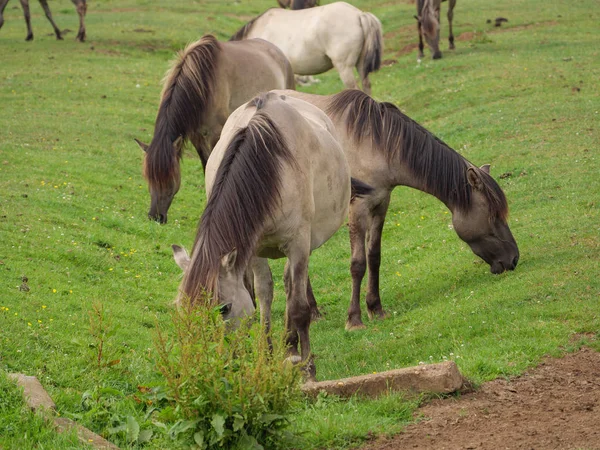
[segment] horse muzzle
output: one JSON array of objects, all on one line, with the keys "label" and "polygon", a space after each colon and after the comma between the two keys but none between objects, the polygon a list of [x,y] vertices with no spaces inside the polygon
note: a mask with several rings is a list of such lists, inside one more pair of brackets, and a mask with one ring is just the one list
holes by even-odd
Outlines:
[{"label": "horse muzzle", "polygon": [[167,222],[167,217],[166,213],[165,215],[158,213],[154,214],[152,213],[148,213],[148,216],[149,220],[152,220],[157,222],[161,224],[166,224]]}]

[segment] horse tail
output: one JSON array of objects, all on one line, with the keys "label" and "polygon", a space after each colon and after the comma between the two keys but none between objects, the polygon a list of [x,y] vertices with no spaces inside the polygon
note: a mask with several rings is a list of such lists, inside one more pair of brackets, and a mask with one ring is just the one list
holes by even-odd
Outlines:
[{"label": "horse tail", "polygon": [[370,195],[374,191],[373,187],[355,178],[351,178],[351,201],[357,198],[361,198]]},{"label": "horse tail", "polygon": [[[221,46],[214,36],[208,35],[203,37],[198,41],[187,46],[177,57],[166,74],[161,95],[161,101],[156,119],[153,139],[146,152],[144,173],[150,183],[159,186],[164,185],[175,176],[179,168],[178,161],[181,157],[181,146],[186,138],[197,130],[203,114],[212,101],[213,93],[217,82],[216,71]],[[208,149],[199,149],[199,154],[208,154]]]},{"label": "horse tail", "polygon": [[362,79],[364,80],[370,72],[374,72],[380,69],[383,49],[383,42],[382,27],[381,23],[377,17],[370,13],[362,13],[360,16],[360,23],[363,30],[364,39],[358,67]]}]

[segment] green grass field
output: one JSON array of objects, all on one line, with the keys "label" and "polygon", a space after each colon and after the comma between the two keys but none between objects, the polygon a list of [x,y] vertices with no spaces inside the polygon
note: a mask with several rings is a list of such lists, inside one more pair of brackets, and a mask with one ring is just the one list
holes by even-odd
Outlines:
[{"label": "green grass field", "polygon": [[[600,163],[599,159],[600,73],[597,26],[600,14],[596,0],[491,2],[484,0],[459,1],[455,11],[456,51],[449,52],[444,38],[442,60],[416,62],[414,6],[409,0],[350,0],[353,4],[380,17],[385,31],[385,67],[372,76],[374,98],[393,102],[477,165],[492,163],[492,173],[507,194],[511,211],[509,222],[522,256],[515,272],[494,276],[449,227],[451,214],[434,198],[407,188],[396,189],[384,229],[381,277],[383,306],[392,314],[386,321],[366,322],[367,330],[350,333],[343,330],[350,294],[348,233],[345,226],[312,257],[310,269],[316,297],[325,318],[310,327],[318,379],[330,379],[452,359],[473,383],[521,373],[548,355],[559,355],[585,344],[600,349],[597,337],[600,327]],[[251,17],[276,4],[275,0],[170,0],[90,0],[87,18],[88,43],[76,43],[75,31],[56,41],[38,3],[31,3],[35,41],[24,42],[26,31],[18,1],[8,3],[0,45],[0,449],[80,449],[74,436],[57,436],[40,420],[25,409],[15,386],[6,380],[5,371],[36,375],[58,404],[58,411],[124,447],[138,448],[116,427],[131,418],[153,434],[145,448],[175,448],[168,435],[145,415],[143,391],[161,381],[153,360],[156,323],[166,328],[181,274],[171,257],[170,243],[191,246],[205,201],[202,169],[195,152],[188,150],[183,167],[183,183],[163,227],[146,219],[150,196],[141,173],[142,153],[132,139],[151,140],[163,74],[175,52],[208,31],[225,40]],[[293,417],[299,449],[349,448],[371,435],[401,431],[419,402],[394,395],[377,401],[322,399],[304,404]],[[76,31],[79,21],[70,0],[50,1],[58,26]],[[282,328],[284,305],[281,260],[272,264],[276,281],[275,323]],[[336,71],[318,77],[322,82],[303,90],[316,93],[334,93],[343,88]],[[99,368],[97,326],[94,305],[104,307],[104,346]],[[500,16],[510,19],[498,29],[485,21]],[[447,36],[447,20],[442,20],[442,36]],[[21,290],[25,275],[29,291]]]}]

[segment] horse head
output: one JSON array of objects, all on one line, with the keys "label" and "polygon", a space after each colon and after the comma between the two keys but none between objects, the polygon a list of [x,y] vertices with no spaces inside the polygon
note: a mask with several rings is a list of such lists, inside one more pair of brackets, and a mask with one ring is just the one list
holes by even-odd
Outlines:
[{"label": "horse head", "polygon": [[172,144],[172,154],[167,156],[168,162],[164,167],[168,167],[168,176],[164,177],[164,168],[160,168],[161,160],[153,161],[154,170],[149,170],[149,163],[150,158],[155,159],[156,153],[150,153],[153,144],[148,145],[136,139],[135,140],[143,151],[146,153],[145,168],[145,174],[148,181],[149,190],[151,198],[150,208],[148,214],[149,219],[154,220],[162,224],[167,223],[167,214],[174,197],[180,189],[181,181],[181,176],[179,168],[179,159],[181,154],[183,141],[180,136]]},{"label": "horse head", "polygon": [[490,265],[490,271],[495,274],[516,268],[519,258],[519,252],[516,242],[506,221],[507,210],[504,197],[500,188],[489,174],[489,164],[480,168],[472,167],[467,168],[467,176],[468,182],[471,187],[471,207],[467,210],[454,210],[452,220],[454,228],[459,237],[468,244],[474,253]]},{"label": "horse head", "polygon": [[[244,271],[237,270],[235,265],[238,251],[234,250],[221,257],[219,270],[218,283],[218,297],[221,308],[221,314],[224,320],[227,320],[232,328],[238,328],[241,320],[254,314],[255,308],[255,304],[251,297],[250,293],[244,283]],[[183,247],[176,245],[172,245],[173,255],[174,259],[177,264],[185,273],[189,270],[191,263],[191,259],[186,251]]]},{"label": "horse head", "polygon": [[439,13],[439,9],[435,9],[432,1],[426,0],[423,2],[418,2],[418,11],[419,15],[415,17],[419,23],[422,34],[431,50],[433,59],[438,59],[442,58],[442,54],[439,48],[440,28]]}]

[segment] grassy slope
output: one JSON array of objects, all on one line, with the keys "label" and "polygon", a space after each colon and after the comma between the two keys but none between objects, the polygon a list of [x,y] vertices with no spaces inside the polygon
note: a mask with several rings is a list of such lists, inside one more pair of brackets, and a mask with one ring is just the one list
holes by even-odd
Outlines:
[{"label": "grassy slope", "polygon": [[[311,327],[319,379],[333,378],[452,358],[474,382],[519,373],[546,354],[556,354],[580,344],[572,338],[575,333],[598,332],[599,259],[598,162],[599,74],[595,42],[598,13],[593,0],[576,0],[565,6],[513,0],[492,6],[484,0],[458,4],[455,15],[456,50],[435,63],[427,58],[417,65],[415,52],[404,49],[415,41],[412,4],[379,0],[350,2],[379,15],[386,31],[386,59],[398,61],[372,77],[374,95],[379,99],[394,102],[476,164],[491,163],[493,175],[512,174],[499,181],[510,201],[512,230],[522,250],[517,272],[494,277],[448,227],[450,216],[437,200],[405,188],[396,189],[384,233],[381,297],[392,318],[368,325],[367,331],[348,334],[343,329],[349,293],[347,232],[345,227],[311,259],[311,270],[318,300],[327,318]],[[180,272],[171,260],[169,243],[191,244],[204,202],[202,171],[193,153],[184,164],[184,184],[170,211],[170,224],[162,227],[145,220],[149,197],[141,173],[142,156],[132,137],[150,140],[162,76],[174,52],[206,31],[225,38],[247,19],[275,3],[268,0],[169,2],[169,8],[152,1],[91,1],[87,20],[89,42],[81,45],[68,33],[64,42],[55,42],[37,4],[32,4],[35,41],[27,44],[20,10],[10,2],[0,34],[0,262],[0,369],[37,375],[57,402],[62,413],[75,417],[98,432],[107,433],[110,416],[143,418],[133,397],[139,385],[151,385],[157,381],[152,362],[152,338],[155,321],[165,324]],[[373,402],[323,400],[298,412],[297,427],[306,432],[302,448],[341,446],[372,431],[390,432],[409,417],[415,403],[400,403],[394,398]],[[114,335],[108,338],[103,361],[120,361],[109,368],[95,368],[96,343],[90,332],[89,312],[98,301],[104,305]],[[27,448],[36,442],[55,449],[47,434],[24,420],[19,444],[0,438],[0,446]],[[69,1],[57,0],[52,5],[59,26],[76,30],[77,17]],[[309,92],[333,93],[342,87],[336,72],[329,72]],[[82,393],[111,387],[124,395],[104,391],[92,412],[81,407]],[[499,15],[510,18],[501,30],[484,22]],[[284,302],[279,281],[275,313],[281,318]],[[30,292],[20,292],[21,276],[27,275]],[[151,444],[158,449],[165,445],[159,436]],[[2,392],[15,392],[3,381]],[[273,265],[280,281],[281,264]]]}]

